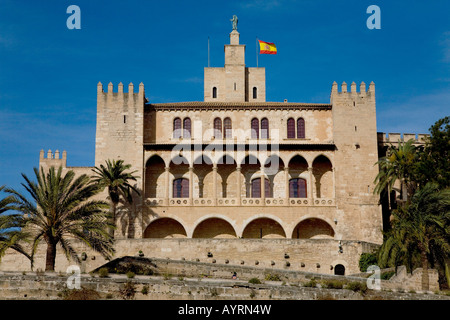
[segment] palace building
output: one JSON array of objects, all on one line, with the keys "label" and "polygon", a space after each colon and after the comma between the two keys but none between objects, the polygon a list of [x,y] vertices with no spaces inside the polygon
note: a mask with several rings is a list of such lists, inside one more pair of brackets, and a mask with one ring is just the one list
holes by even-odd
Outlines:
[{"label": "palace building", "polygon": [[[387,143],[401,137],[377,134],[375,84],[332,84],[329,103],[266,102],[265,68],[245,66],[245,45],[240,44],[237,29],[230,32],[230,44],[225,45],[225,66],[204,68],[204,101],[168,103],[153,103],[146,98],[143,83],[136,90],[131,83],[125,93],[122,82],[115,88],[111,82],[105,89],[100,82],[97,87],[97,119],[95,149],[95,167],[110,159],[123,159],[139,177],[135,185],[141,192],[132,205],[122,204],[118,211],[115,234],[116,256],[135,255],[141,250],[148,257],[254,266],[268,268],[286,268],[331,274],[350,274],[359,272],[358,261],[361,253],[369,251],[382,243],[383,215],[379,196],[373,194],[375,176],[378,172],[377,162]],[[62,166],[80,173],[92,174],[91,167],[67,167],[67,154],[41,150],[40,167]],[[104,263],[100,256],[97,260],[88,260],[91,269]],[[62,258],[57,260],[57,266],[63,269],[68,263]]]}]

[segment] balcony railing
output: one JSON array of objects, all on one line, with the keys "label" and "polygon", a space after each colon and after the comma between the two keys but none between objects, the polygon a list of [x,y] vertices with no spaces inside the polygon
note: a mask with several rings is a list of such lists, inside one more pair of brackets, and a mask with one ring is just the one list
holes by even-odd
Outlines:
[{"label": "balcony railing", "polygon": [[217,198],[172,198],[167,199],[161,198],[145,198],[145,204],[150,207],[165,206],[335,206],[335,199],[333,198],[272,198]]}]

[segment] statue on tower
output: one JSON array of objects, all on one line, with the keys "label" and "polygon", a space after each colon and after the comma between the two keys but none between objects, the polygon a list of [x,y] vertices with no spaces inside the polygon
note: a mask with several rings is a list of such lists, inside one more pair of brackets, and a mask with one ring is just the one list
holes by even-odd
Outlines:
[{"label": "statue on tower", "polygon": [[233,15],[233,19],[229,20],[232,22],[232,27],[233,31],[236,30],[237,32],[237,29],[238,19],[236,15]]}]

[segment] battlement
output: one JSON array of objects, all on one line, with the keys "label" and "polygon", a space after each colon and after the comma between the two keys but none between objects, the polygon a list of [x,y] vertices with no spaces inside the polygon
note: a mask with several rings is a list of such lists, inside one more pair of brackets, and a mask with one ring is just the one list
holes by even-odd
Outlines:
[{"label": "battlement", "polygon": [[[338,85],[336,81],[334,81],[332,85],[332,89],[331,94],[353,94],[358,93],[357,88],[357,84],[353,81],[350,86],[350,91],[348,91],[347,83],[344,81],[341,85],[341,91],[338,90]],[[375,85],[373,81],[369,84],[368,90],[366,92],[366,84],[362,81],[359,87],[359,93],[362,95],[370,94],[374,94],[375,92]]]},{"label": "battlement", "polygon": [[405,133],[402,135],[399,133],[391,133],[377,132],[377,139],[379,144],[398,144],[399,141],[404,142],[406,142],[412,139],[414,140],[414,144],[423,144],[425,143],[425,139],[431,135],[427,134],[421,134]]},{"label": "battlement", "polygon": [[100,81],[97,85],[97,103],[98,111],[105,109],[113,110],[125,112],[132,111],[141,110],[145,102],[144,84],[140,82],[138,92],[135,92],[133,83],[128,84],[128,92],[124,92],[124,85],[120,82],[117,87],[117,91],[114,93],[114,85],[110,82],[107,87],[107,92],[103,92],[103,86]]},{"label": "battlement", "polygon": [[47,168],[52,166],[57,167],[61,166],[64,168],[68,167],[67,166],[67,152],[64,150],[62,153],[62,157],[60,158],[60,150],[56,150],[53,154],[51,149],[50,148],[47,152],[46,156],[45,158],[45,153],[43,149],[42,148],[40,152],[39,165],[41,167],[47,167]]},{"label": "battlement", "polygon": [[[112,82],[109,83],[107,87],[107,92],[104,92],[102,83],[100,81],[97,85],[97,92],[98,94],[103,93],[107,94],[118,93],[124,93],[124,86],[122,82],[119,83],[117,87],[117,92],[114,92],[114,86]],[[128,94],[131,93],[135,94],[134,89],[134,84],[130,82],[128,86]],[[142,82],[139,84],[139,88],[137,93],[144,93],[144,85]]]}]

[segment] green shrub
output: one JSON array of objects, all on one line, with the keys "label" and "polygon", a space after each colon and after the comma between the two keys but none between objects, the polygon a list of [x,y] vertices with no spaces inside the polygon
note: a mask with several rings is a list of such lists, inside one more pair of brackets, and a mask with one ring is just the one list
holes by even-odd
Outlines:
[{"label": "green shrub", "polygon": [[248,282],[252,284],[261,284],[261,281],[257,278],[251,278]]},{"label": "green shrub", "polygon": [[355,292],[359,292],[364,293],[368,290],[367,285],[367,284],[362,282],[354,281],[355,282],[351,282],[346,285],[346,289],[351,290]]},{"label": "green shrub", "polygon": [[303,284],[304,287],[313,287],[313,288],[317,286],[317,281],[313,279],[311,279],[311,280]]},{"label": "green shrub", "polygon": [[130,271],[126,273],[127,278],[131,279],[135,277],[135,273],[131,271]]},{"label": "green shrub", "polygon": [[277,274],[272,274],[270,273],[265,275],[265,280],[268,281],[281,281],[281,279],[279,275]]},{"label": "green shrub", "polygon": [[362,253],[360,257],[359,264],[359,268],[361,272],[366,272],[368,267],[371,265],[377,265],[377,257],[375,253]]},{"label": "green shrub", "polygon": [[98,274],[99,272],[99,276],[100,278],[104,278],[108,277],[109,273],[108,268],[104,267],[106,268],[103,268],[99,269]]},{"label": "green shrub", "polygon": [[342,289],[344,284],[344,282],[339,280],[325,280],[323,283],[325,288],[332,289]]},{"label": "green shrub", "polygon": [[389,280],[394,274],[395,276],[395,271],[389,271],[381,273],[380,278],[383,280]]},{"label": "green shrub", "polygon": [[63,299],[66,300],[96,300],[100,299],[100,293],[93,289],[88,289],[83,287],[80,289],[66,289],[62,294]]},{"label": "green shrub", "polygon": [[149,292],[149,287],[148,285],[144,285],[141,291],[141,292],[143,295],[147,295]]},{"label": "green shrub", "polygon": [[119,295],[125,300],[129,300],[134,299],[136,291],[136,289],[135,284],[131,281],[129,281],[125,283],[122,288],[119,289]]}]

